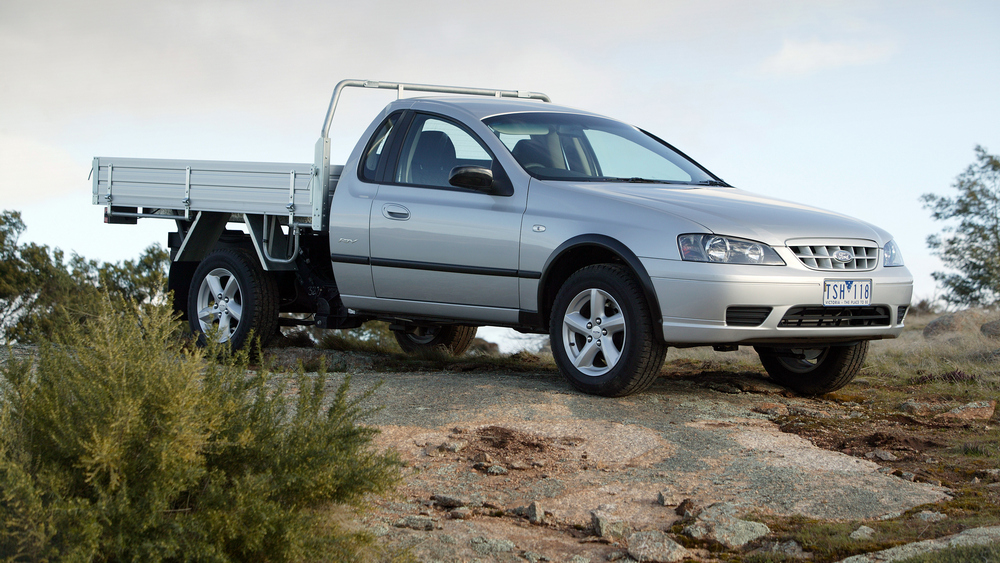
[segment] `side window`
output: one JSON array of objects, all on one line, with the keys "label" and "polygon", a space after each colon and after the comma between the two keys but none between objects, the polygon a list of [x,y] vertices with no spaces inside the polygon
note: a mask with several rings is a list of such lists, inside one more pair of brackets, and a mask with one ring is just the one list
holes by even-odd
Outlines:
[{"label": "side window", "polygon": [[451,187],[448,181],[452,169],[457,166],[480,166],[492,169],[493,159],[477,139],[463,129],[452,123],[429,115],[415,115],[402,148],[394,181],[399,183],[438,187]]},{"label": "side window", "polygon": [[378,180],[377,175],[378,167],[383,155],[388,149],[386,142],[395,124],[399,119],[401,114],[397,113],[389,116],[377,130],[368,144],[362,158],[360,174],[362,179],[373,182]]}]

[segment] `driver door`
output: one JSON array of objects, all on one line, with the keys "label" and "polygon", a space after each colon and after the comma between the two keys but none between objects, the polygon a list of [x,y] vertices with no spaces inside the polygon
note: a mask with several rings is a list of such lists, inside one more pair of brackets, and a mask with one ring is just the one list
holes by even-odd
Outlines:
[{"label": "driver door", "polygon": [[515,189],[513,195],[501,195],[451,186],[447,179],[455,166],[481,166],[492,169],[498,166],[489,150],[475,135],[455,121],[436,115],[417,113],[413,117],[401,146],[395,168],[379,186],[370,214],[370,239],[372,274],[376,296],[381,299],[404,300],[513,309],[519,308],[518,273],[520,225],[526,204],[526,189]]}]

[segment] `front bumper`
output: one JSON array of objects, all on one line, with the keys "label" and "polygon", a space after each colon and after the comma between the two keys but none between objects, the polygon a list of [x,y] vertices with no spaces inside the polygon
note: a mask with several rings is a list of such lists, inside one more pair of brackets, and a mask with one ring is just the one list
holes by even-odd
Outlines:
[{"label": "front bumper", "polygon": [[[664,341],[674,345],[749,344],[811,344],[894,338],[903,331],[902,309],[908,306],[912,295],[912,277],[905,267],[884,268],[880,266],[870,271],[842,271],[834,272],[810,270],[801,265],[769,266],[718,264],[642,258],[642,262],[650,277],[659,302]],[[872,281],[871,305],[886,308],[889,317],[881,326],[856,326],[850,322],[839,326],[779,326],[790,309],[805,306],[822,306],[824,280],[856,279]],[[771,311],[758,326],[739,326],[727,323],[726,314],[729,307],[770,307]]]}]

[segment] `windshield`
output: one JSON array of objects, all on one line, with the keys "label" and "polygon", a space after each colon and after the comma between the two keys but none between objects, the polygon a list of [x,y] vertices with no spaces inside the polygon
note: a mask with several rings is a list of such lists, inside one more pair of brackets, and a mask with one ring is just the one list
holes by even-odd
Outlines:
[{"label": "windshield", "polygon": [[523,168],[534,177],[541,179],[584,181],[618,181],[644,183],[677,183],[711,185],[727,185],[658,139],[634,127],[609,119],[584,115],[556,113],[524,113],[495,116],[484,120]]}]

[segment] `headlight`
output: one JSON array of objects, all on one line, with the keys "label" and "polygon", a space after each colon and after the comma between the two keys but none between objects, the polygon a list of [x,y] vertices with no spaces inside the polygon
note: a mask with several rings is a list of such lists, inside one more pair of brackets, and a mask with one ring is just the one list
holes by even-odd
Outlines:
[{"label": "headlight", "polygon": [[785,263],[772,248],[765,244],[753,241],[710,234],[687,234],[678,236],[678,243],[682,259],[689,261],[741,264],[784,265]]},{"label": "headlight", "polygon": [[890,267],[903,266],[904,264],[900,250],[897,244],[892,240],[891,240],[885,244],[883,248],[884,255],[883,262],[883,266]]}]

